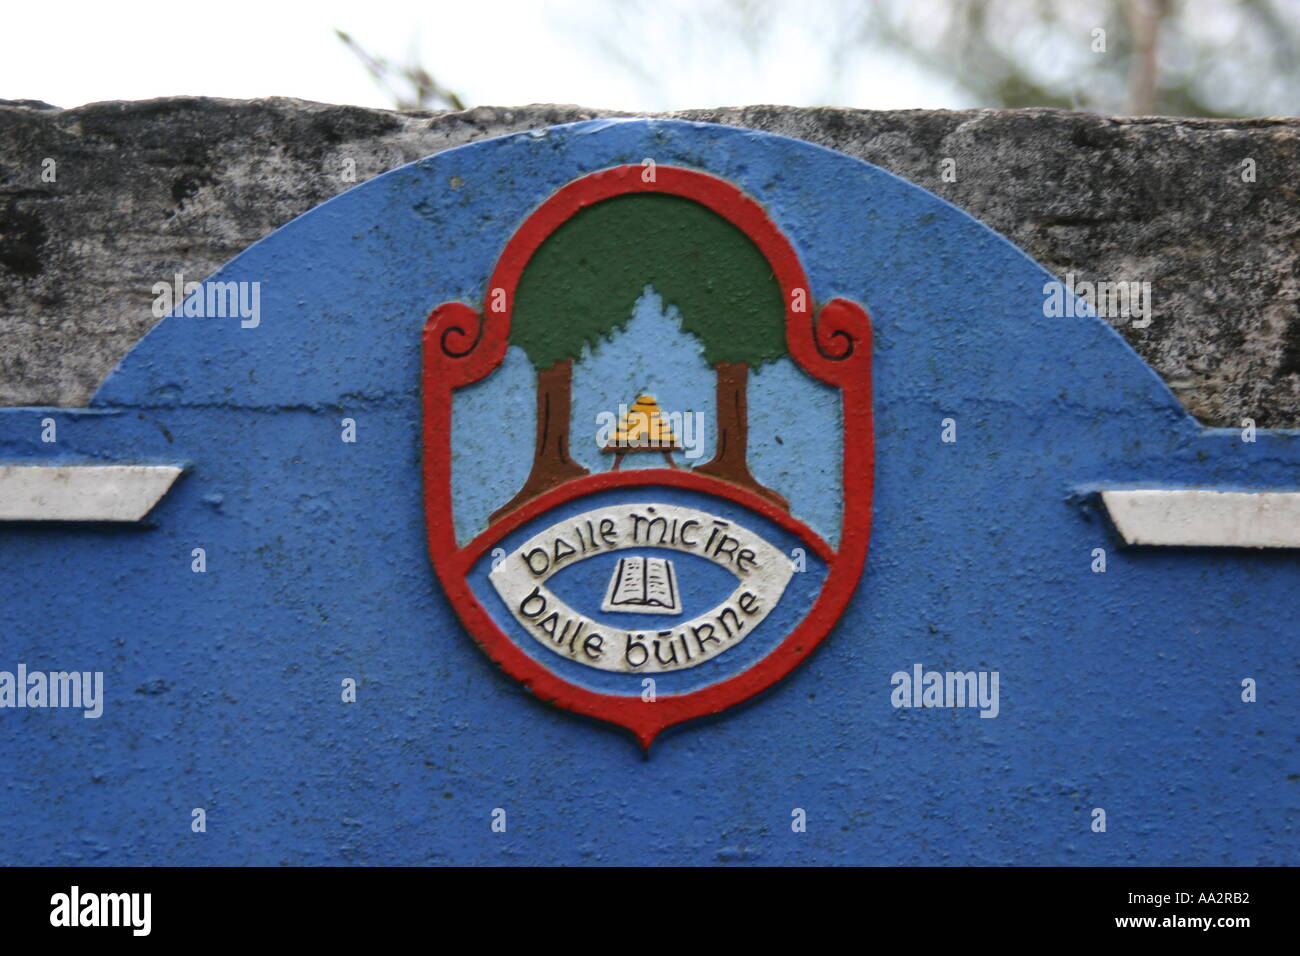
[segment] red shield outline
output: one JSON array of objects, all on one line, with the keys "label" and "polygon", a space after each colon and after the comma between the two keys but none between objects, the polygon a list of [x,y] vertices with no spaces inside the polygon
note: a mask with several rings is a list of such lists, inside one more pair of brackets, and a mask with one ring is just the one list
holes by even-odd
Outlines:
[{"label": "red shield outline", "polygon": [[[494,662],[544,700],[568,710],[628,728],[646,749],[663,729],[694,718],[723,711],[769,688],[792,670],[827,636],[849,602],[865,565],[870,533],[874,462],[871,375],[871,325],[864,307],[839,297],[816,309],[806,275],[792,246],[757,202],[723,179],[680,167],[658,166],[648,183],[641,165],[625,165],[592,173],[564,186],[532,212],[507,243],[485,289],[505,291],[493,297],[502,310],[482,313],[467,304],[452,301],[435,307],[424,324],[422,347],[424,495],[430,556],[448,598],[465,627]],[[841,390],[843,406],[842,527],[839,549],[833,549],[809,528],[765,498],[724,480],[668,468],[600,473],[574,479],[524,504],[461,548],[455,536],[451,479],[451,419],[453,390],[481,380],[499,366],[506,356],[515,290],[528,260],[553,231],[586,206],[618,195],[658,191],[694,200],[731,222],[749,237],[769,261],[786,303],[786,339],[790,356],[807,374]],[[619,696],[590,691],[557,676],[519,649],[478,600],[467,581],[469,571],[486,552],[520,525],[560,504],[603,490],[633,486],[672,486],[706,492],[750,508],[801,538],[828,566],[827,579],[806,617],[773,651],[746,671],[697,691],[645,702],[638,696]]]}]

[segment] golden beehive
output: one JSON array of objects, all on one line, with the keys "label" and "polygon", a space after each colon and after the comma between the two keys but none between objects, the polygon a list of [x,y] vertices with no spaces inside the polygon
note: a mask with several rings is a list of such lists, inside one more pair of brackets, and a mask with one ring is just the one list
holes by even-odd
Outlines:
[{"label": "golden beehive", "polygon": [[677,444],[669,423],[664,417],[654,396],[642,393],[624,416],[612,440],[613,445],[621,447],[649,446],[655,448],[676,448]]}]

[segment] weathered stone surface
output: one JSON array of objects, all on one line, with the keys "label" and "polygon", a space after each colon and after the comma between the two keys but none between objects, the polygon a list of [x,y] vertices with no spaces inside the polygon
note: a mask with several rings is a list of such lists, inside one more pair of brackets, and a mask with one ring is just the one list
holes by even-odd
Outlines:
[{"label": "weathered stone surface", "polygon": [[[1234,426],[1250,416],[1262,427],[1300,427],[1300,120],[1120,119],[1051,110],[877,112],[761,106],[683,112],[674,117],[749,127],[804,139],[872,162],[943,196],[1008,237],[1054,273],[1084,279],[1151,281],[1155,320],[1143,330],[1117,319],[1119,330],[1204,424]],[[464,112],[396,112],[277,99],[252,101],[176,98],[59,110],[31,100],[0,105],[0,404],[79,405],[153,323],[151,287],[179,272],[199,280],[257,239],[354,183],[343,175],[351,159],[358,182],[420,157],[482,138],[618,113],[569,106],[483,107]],[[56,160],[57,182],[42,182],[42,160]],[[942,182],[942,160],[955,159],[956,182]],[[1245,159],[1254,159],[1256,180],[1242,181]]]}]

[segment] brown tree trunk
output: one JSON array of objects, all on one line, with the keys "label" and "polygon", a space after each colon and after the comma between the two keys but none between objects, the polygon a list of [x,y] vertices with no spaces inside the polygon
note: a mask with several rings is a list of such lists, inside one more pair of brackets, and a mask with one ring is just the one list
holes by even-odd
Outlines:
[{"label": "brown tree trunk", "polygon": [[565,359],[538,373],[536,394],[537,416],[534,457],[530,473],[522,488],[507,504],[492,514],[491,521],[495,522],[528,501],[568,481],[589,474],[588,470],[572,460],[569,453],[570,441],[572,361]]},{"label": "brown tree trunk", "polygon": [[747,398],[748,364],[721,362],[716,365],[716,442],[715,455],[711,461],[695,468],[696,472],[737,484],[767,498],[788,511],[788,501],[777,492],[760,484],[750,472],[747,461],[748,419]]}]

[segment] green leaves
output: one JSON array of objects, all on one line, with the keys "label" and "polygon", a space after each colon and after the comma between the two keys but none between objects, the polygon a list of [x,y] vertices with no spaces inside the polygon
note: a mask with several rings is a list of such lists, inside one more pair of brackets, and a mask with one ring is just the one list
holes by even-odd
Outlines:
[{"label": "green leaves", "polygon": [[682,327],[702,341],[706,363],[743,362],[755,367],[785,355],[784,308],[781,293],[765,257],[739,229],[695,201],[658,193],[617,196],[582,210],[553,233],[534,254],[518,285],[509,340],[523,349],[539,371],[565,359],[573,359],[627,322],[637,300],[649,285],[682,315]]}]

